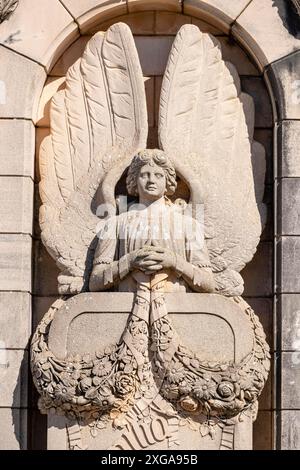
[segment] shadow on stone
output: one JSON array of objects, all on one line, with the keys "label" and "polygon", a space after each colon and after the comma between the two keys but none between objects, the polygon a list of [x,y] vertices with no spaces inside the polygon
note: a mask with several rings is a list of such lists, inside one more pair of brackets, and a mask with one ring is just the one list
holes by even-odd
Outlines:
[{"label": "shadow on stone", "polygon": [[295,38],[300,39],[300,4],[299,0],[288,0],[284,2],[277,0],[273,0],[273,5],[277,8],[279,16],[281,19],[284,26],[292,36],[293,35]]},{"label": "shadow on stone", "polygon": [[28,351],[24,350],[22,360],[20,365],[19,372],[16,385],[13,393],[12,414],[12,418],[14,430],[15,437],[19,444],[21,450],[27,449],[27,416],[26,409],[24,404],[28,395],[28,389],[27,391],[28,381],[23,379],[28,377],[28,370],[29,366],[28,359]]}]

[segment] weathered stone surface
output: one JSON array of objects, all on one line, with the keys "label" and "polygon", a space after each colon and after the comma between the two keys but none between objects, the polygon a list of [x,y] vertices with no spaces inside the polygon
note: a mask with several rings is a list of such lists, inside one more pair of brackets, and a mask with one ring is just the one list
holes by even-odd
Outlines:
[{"label": "weathered stone surface", "polygon": [[135,36],[135,41],[143,73],[144,76],[163,75],[165,70],[172,44],[175,39],[171,36]]},{"label": "weathered stone surface", "polygon": [[208,22],[204,21],[199,18],[193,17],[192,15],[191,19],[191,23],[199,27],[199,29],[203,32],[207,32],[214,35],[215,36],[224,35],[224,32],[219,29],[215,26]]},{"label": "weathered stone surface", "polygon": [[65,88],[65,77],[61,77],[57,78],[53,77],[47,78],[47,80],[40,98],[39,103],[37,117],[36,125],[39,127],[46,127],[46,128],[50,127],[50,106],[51,100],[53,96],[57,91]]},{"label": "weathered stone surface", "polygon": [[34,264],[35,262],[34,277],[34,294],[40,296],[55,296],[58,294],[57,279],[59,272],[54,260],[50,256],[43,245],[41,241],[35,241],[34,244],[35,250],[34,248],[35,257]]},{"label": "weathered stone surface", "polygon": [[[39,157],[40,147],[43,141],[50,133],[50,128],[42,127],[36,127],[35,138],[35,181],[37,182],[41,181],[40,180]],[[34,208],[35,210],[36,208],[36,204]]]},{"label": "weathered stone surface", "polygon": [[105,22],[100,24],[100,26],[95,26],[95,31],[89,30],[91,34],[100,30],[105,31],[113,24],[118,22],[122,22],[128,25],[134,35],[144,35],[155,34],[155,11],[144,11],[142,12],[138,12],[113,18]]},{"label": "weathered stone surface", "polygon": [[[70,14],[66,10],[58,0],[44,0],[33,5],[31,0],[22,0],[9,21],[5,22],[1,25],[0,36],[0,43],[13,50],[35,61],[44,65],[49,69],[53,63],[65,48],[74,41],[75,37],[79,34],[77,25]],[[48,17],[51,13],[51,18]]]},{"label": "weathered stone surface", "polygon": [[253,450],[273,450],[273,437],[272,433],[273,425],[273,411],[259,411],[257,419],[254,423],[253,436]]},{"label": "weathered stone surface", "polygon": [[281,345],[278,346],[281,350],[286,351],[293,351],[298,352],[300,358],[300,294],[283,294],[279,296],[278,307],[278,313],[281,319]]},{"label": "weathered stone surface", "polygon": [[300,39],[290,34],[284,23],[286,18],[286,9],[292,8],[289,4],[283,0],[276,0],[276,4],[273,0],[252,0],[238,18],[233,26],[232,32],[256,57],[258,62],[262,68],[268,64],[289,54],[300,48]]},{"label": "weathered stone surface", "polygon": [[300,56],[300,51],[299,51],[273,63],[267,68],[265,74],[271,85],[273,94],[277,104],[278,119],[300,119],[300,83],[299,78]]},{"label": "weathered stone surface", "polygon": [[0,234],[0,290],[9,291],[22,291],[31,292],[31,258],[32,240],[29,235],[15,234]]},{"label": "weathered stone surface", "polygon": [[0,349],[0,361],[1,367],[0,372],[1,376],[0,385],[0,407],[13,407],[17,408],[22,407],[26,407],[28,404],[28,352],[21,350]]},{"label": "weathered stone surface", "polygon": [[[229,302],[223,297],[215,295],[205,295],[173,293],[174,294],[166,294],[166,304],[175,328],[182,339],[183,344],[189,343],[191,348],[204,360],[209,361],[217,360],[226,361],[233,360],[237,362],[244,358],[252,346],[251,325],[247,318],[236,305]],[[117,343],[120,339],[132,307],[134,297],[133,293],[85,293],[70,299],[63,309],[53,320],[49,334],[49,346],[52,352],[59,358],[63,358],[69,354],[84,354],[84,352],[92,354],[99,348],[99,339],[103,348],[112,343]],[[197,322],[198,328],[191,337],[191,328]],[[223,338],[222,345],[218,338],[220,334]],[[102,322],[104,313],[106,323]],[[215,318],[217,311],[219,316]]]},{"label": "weathered stone surface", "polygon": [[241,77],[241,82],[242,90],[253,98],[255,106],[255,128],[272,128],[273,124],[273,115],[272,111],[271,102],[266,88],[263,79],[260,77]]},{"label": "weathered stone surface", "polygon": [[33,304],[32,319],[32,329],[35,330],[38,324],[42,319],[47,311],[48,311],[50,307],[59,297],[60,296],[44,297],[34,295],[32,300]]},{"label": "weathered stone surface", "polygon": [[47,450],[68,450],[68,440],[66,434],[66,418],[60,416],[54,415],[48,415],[47,418]]},{"label": "weathered stone surface", "polygon": [[231,24],[240,14],[247,5],[249,3],[248,0],[243,0],[229,1],[225,2],[221,0],[184,0],[184,13],[200,17],[215,25],[219,28],[226,32],[228,32]]},{"label": "weathered stone surface", "polygon": [[146,79],[145,84],[146,99],[147,105],[148,119],[148,123],[149,127],[154,127],[155,125],[155,79],[154,77],[150,77]]},{"label": "weathered stone surface", "polygon": [[42,449],[47,449],[47,416],[41,414],[38,409],[34,408],[30,410],[30,417],[29,446],[30,450],[36,450],[40,451]]},{"label": "weathered stone surface", "polygon": [[269,298],[247,297],[242,296],[247,302],[251,306],[258,317],[263,326],[267,339],[267,341],[272,351],[274,349],[273,340],[273,300]]},{"label": "weathered stone surface", "polygon": [[161,76],[156,76],[155,79],[155,122],[157,127],[158,125],[159,110],[160,104],[160,99],[161,89],[163,77]]},{"label": "weathered stone surface", "polygon": [[38,183],[35,183],[34,188],[34,204],[33,225],[33,238],[38,241],[41,237],[41,230],[39,222],[39,213],[41,205],[41,201]]},{"label": "weathered stone surface", "polygon": [[300,410],[283,410],[280,412],[281,426],[281,450],[300,450]]},{"label": "weathered stone surface", "polygon": [[[165,35],[176,34],[182,25],[191,23],[191,17],[189,16],[171,12],[157,12],[156,15],[155,32],[156,34]],[[203,29],[206,25],[209,29],[209,25],[203,22]],[[202,32],[208,32],[207,30]]]},{"label": "weathered stone surface", "polygon": [[300,292],[300,238],[296,236],[289,236],[287,237],[281,237],[278,242],[277,246],[278,260],[278,292],[285,293],[295,293]]},{"label": "weathered stone surface", "polygon": [[[15,53],[0,45],[1,64],[0,75],[0,88],[1,92],[0,101],[0,113],[2,118],[21,118],[34,119],[37,109],[38,102],[43,84],[46,78],[46,74],[44,68],[30,60]],[[12,80],[11,71],[13,70],[14,80]],[[4,27],[2,23],[1,28]]]},{"label": "weathered stone surface", "polygon": [[[84,51],[86,44],[91,37],[88,35],[86,36],[82,36],[76,40],[73,44],[71,44],[69,48],[65,50],[61,56],[54,65],[52,69],[50,70],[49,74],[50,78],[52,76],[56,78],[59,77],[63,77],[66,75],[67,71],[72,64],[80,57],[81,57]],[[47,80],[49,84],[53,82]]]},{"label": "weathered stone surface", "polygon": [[241,75],[254,76],[258,76],[259,72],[255,65],[251,61],[250,59],[243,50],[233,39],[226,36],[219,36],[217,38],[221,45],[222,51],[222,55],[223,59],[232,63],[236,68],[240,76]]},{"label": "weathered stone surface", "polygon": [[300,138],[300,121],[294,121],[290,120],[281,122],[278,129],[278,165],[279,175],[283,177],[300,177],[300,144],[299,146]]},{"label": "weathered stone surface", "polygon": [[273,356],[271,362],[271,367],[268,378],[265,384],[263,391],[258,400],[259,411],[269,411],[273,409],[272,399],[273,397],[273,366],[274,368],[273,361]]},{"label": "weathered stone surface", "polygon": [[[235,302],[218,295],[207,295],[173,293],[166,296],[166,303],[174,325],[181,338],[182,344],[189,344],[200,355],[203,360],[212,357],[222,357],[222,361],[235,356],[237,361],[244,357],[247,350],[252,348],[252,327],[248,317],[241,310],[242,303]],[[134,295],[130,293],[111,292],[109,293],[86,293],[71,298],[66,303],[61,302],[59,309],[54,316],[49,335],[49,348],[54,353],[56,358],[62,358],[69,354],[86,352],[92,355],[94,350],[98,350],[100,344],[105,348],[110,340],[115,342],[120,336],[126,322],[127,316],[131,309]],[[104,448],[109,447],[110,443],[121,437],[119,433],[111,437],[110,428],[105,428],[101,433],[96,441],[91,441],[91,437],[84,432],[80,435],[91,449]],[[215,444],[212,440],[206,441],[199,438],[199,434],[191,432],[187,427],[186,431],[192,440],[190,446],[194,449],[201,448],[214,448]],[[252,430],[249,422],[242,433],[244,441],[237,431],[237,436],[241,446],[251,446],[251,440],[247,442],[248,431]],[[234,343],[234,347],[220,348],[220,335],[227,345]],[[197,318],[198,328],[191,339],[191,325],[195,324]],[[178,438],[183,449],[187,443],[180,432]],[[105,328],[109,328],[113,324],[112,335],[107,335]],[[55,424],[52,420],[52,426],[61,428],[60,421]],[[56,437],[53,429],[50,434],[51,440]],[[238,443],[234,440],[234,448],[240,448]],[[218,443],[220,438],[218,433],[214,442]],[[132,433],[126,431],[129,440]],[[93,334],[98,331],[93,341]],[[212,321],[215,328],[210,325]],[[165,448],[164,444],[159,445]],[[189,314],[185,313],[189,309]]]},{"label": "weathered stone surface", "polygon": [[244,280],[245,287],[243,296],[252,297],[271,296],[273,292],[272,283],[272,266],[273,254],[272,243],[268,242],[261,242],[251,262],[242,270],[241,274]]},{"label": "weathered stone surface", "polygon": [[282,356],[281,371],[282,375],[281,380],[281,405],[282,409],[300,409],[300,351],[296,351],[294,352],[282,352],[281,355]]},{"label": "weathered stone surface", "polygon": [[24,292],[0,292],[0,303],[1,307],[0,314],[0,344],[2,348],[6,348],[23,349],[28,348],[28,344],[31,333],[31,294]]},{"label": "weathered stone surface", "polygon": [[266,188],[264,202],[266,206],[267,214],[266,224],[263,230],[261,237],[261,241],[266,242],[270,242],[274,240],[274,236],[273,217],[273,204],[269,200],[273,195],[273,186],[269,185],[268,185],[264,188]]},{"label": "weathered stone surface", "polygon": [[158,146],[158,128],[156,127],[154,128],[149,128],[148,132],[147,147],[148,148],[157,148]]},{"label": "weathered stone surface", "polygon": [[0,175],[28,176],[34,179],[34,126],[31,121],[19,119],[11,120],[0,119],[0,124]]},{"label": "weathered stone surface", "polygon": [[28,412],[26,409],[8,408],[0,408],[0,420],[1,424],[0,443],[0,450],[17,450],[21,449],[23,450],[27,449],[27,422]]},{"label": "weathered stone surface", "polygon": [[266,152],[266,174],[265,183],[269,185],[273,183],[273,129],[268,129],[256,128],[254,131],[254,139],[263,145]]},{"label": "weathered stone surface", "polygon": [[162,3],[161,0],[127,0],[127,3],[129,12],[137,11],[152,10],[161,10],[174,11],[181,12],[181,2],[177,0],[164,0]]},{"label": "weathered stone surface", "polygon": [[278,183],[278,197],[279,205],[278,228],[278,235],[300,235],[300,178],[282,178]]},{"label": "weathered stone surface", "polygon": [[127,13],[126,0],[62,0],[61,2],[76,20],[82,33],[86,34],[90,29],[94,30],[96,24],[109,18]]},{"label": "weathered stone surface", "polygon": [[34,185],[33,180],[29,177],[0,176],[0,184],[1,188],[0,197],[0,232],[11,233],[19,233],[32,234],[33,221],[33,189]]}]

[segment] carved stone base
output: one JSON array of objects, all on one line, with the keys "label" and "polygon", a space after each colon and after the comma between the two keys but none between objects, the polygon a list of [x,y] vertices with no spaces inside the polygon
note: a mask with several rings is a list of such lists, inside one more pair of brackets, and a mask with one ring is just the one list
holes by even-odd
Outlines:
[{"label": "carved stone base", "polygon": [[213,425],[209,428],[206,422],[207,418],[203,416],[196,420],[187,421],[183,420],[168,420],[159,413],[149,424],[136,422],[129,430],[115,430],[110,423],[106,429],[97,428],[97,423],[93,426],[83,426],[66,418],[54,415],[48,417],[48,428],[47,449],[52,450],[151,450],[252,450],[252,431],[253,425],[252,416],[245,416],[243,421],[225,426]]},{"label": "carved stone base", "polygon": [[228,298],[215,294],[165,294],[165,303],[168,313],[151,326],[144,320],[133,316],[134,293],[82,293],[66,301],[62,300],[52,306],[39,326],[32,342],[32,366],[35,382],[41,394],[40,410],[48,413],[48,449],[55,449],[183,449],[252,449],[252,424],[257,412],[257,400],[266,379],[269,365],[269,353],[262,328],[252,309],[240,298]]}]

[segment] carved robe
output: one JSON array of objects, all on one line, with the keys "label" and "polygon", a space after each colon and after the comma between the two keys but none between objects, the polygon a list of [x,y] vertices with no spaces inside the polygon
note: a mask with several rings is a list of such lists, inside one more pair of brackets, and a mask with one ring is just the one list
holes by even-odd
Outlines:
[{"label": "carved robe", "polygon": [[[134,208],[118,216],[109,219],[99,235],[99,240],[94,259],[94,266],[104,264],[110,265],[129,253],[147,245],[160,246],[169,250],[194,266],[194,277],[193,282],[197,285],[200,281],[201,276],[199,270],[203,268],[210,268],[209,256],[204,239],[203,227],[200,222],[188,215],[183,214],[182,210],[175,204],[163,204],[159,200],[146,208]],[[180,266],[176,272],[169,270],[164,272],[167,278],[165,282],[165,292],[187,291],[191,290],[180,274]],[[119,281],[118,291],[137,291],[137,278],[142,279],[142,275],[140,271],[138,278],[135,273]],[[108,266],[107,279],[109,283],[109,268]]]}]

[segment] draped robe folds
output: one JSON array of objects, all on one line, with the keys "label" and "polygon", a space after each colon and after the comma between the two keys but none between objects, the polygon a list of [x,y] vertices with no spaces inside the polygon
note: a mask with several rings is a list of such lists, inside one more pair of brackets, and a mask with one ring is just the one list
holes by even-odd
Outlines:
[{"label": "draped robe folds", "polygon": [[[99,240],[94,259],[94,266],[101,265],[109,266],[128,254],[145,246],[159,246],[171,251],[193,265],[195,270],[194,277],[197,283],[197,272],[203,268],[210,268],[209,256],[204,239],[203,225],[201,220],[197,220],[184,212],[182,208],[175,204],[163,204],[158,201],[147,207],[133,208],[129,211],[109,219],[99,234]],[[179,338],[169,319],[164,296],[166,292],[185,292],[192,291],[179,273],[169,270],[163,270],[151,275],[137,270],[120,280],[117,287],[118,291],[127,291],[136,293],[131,316],[122,338],[130,349],[136,360],[138,367],[137,374],[142,384],[145,361],[149,361],[149,357],[146,358],[139,353],[134,346],[132,326],[137,320],[147,323],[146,335],[152,352],[152,359],[160,366],[156,369],[152,367],[152,371],[157,373],[155,380],[150,380],[147,398],[141,397],[137,404],[139,412],[147,407],[153,400],[158,399],[159,388],[163,381],[166,369],[170,363],[179,345]],[[166,328],[166,323],[171,333],[168,341],[165,336],[161,329]],[[164,337],[163,345],[156,339]],[[108,274],[108,282],[111,280]]]}]

